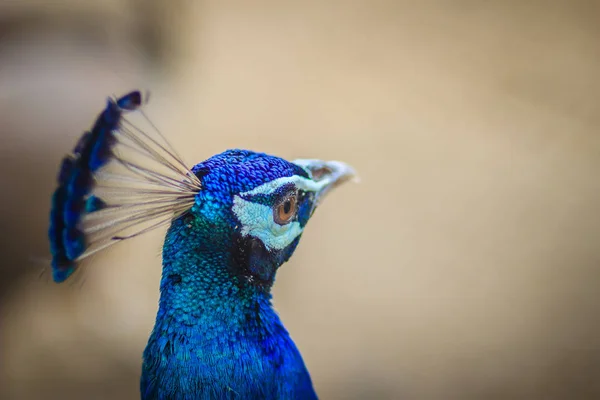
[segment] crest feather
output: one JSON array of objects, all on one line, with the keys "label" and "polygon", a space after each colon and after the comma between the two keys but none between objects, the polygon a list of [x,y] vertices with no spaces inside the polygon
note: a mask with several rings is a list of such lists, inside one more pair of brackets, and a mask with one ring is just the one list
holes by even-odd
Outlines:
[{"label": "crest feather", "polygon": [[[81,261],[93,254],[124,240],[132,238],[169,223],[175,218],[187,212],[194,203],[196,194],[201,190],[201,183],[197,176],[187,167],[179,155],[142,111],[142,95],[138,90],[116,99],[109,98],[106,107],[97,118],[91,130],[82,135],[72,152],[63,159],[57,179],[58,185],[52,198],[49,235],[52,258],[53,279],[58,282],[66,280],[76,269]],[[150,129],[144,130],[130,120],[137,115]]]}]

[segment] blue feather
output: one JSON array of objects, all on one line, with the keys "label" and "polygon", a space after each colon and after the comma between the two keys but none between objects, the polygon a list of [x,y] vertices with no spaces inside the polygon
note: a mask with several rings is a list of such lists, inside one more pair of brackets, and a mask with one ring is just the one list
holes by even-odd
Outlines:
[{"label": "blue feather", "polygon": [[85,211],[86,213],[90,213],[104,209],[107,205],[105,201],[100,198],[96,196],[92,195],[86,200],[85,205]]}]

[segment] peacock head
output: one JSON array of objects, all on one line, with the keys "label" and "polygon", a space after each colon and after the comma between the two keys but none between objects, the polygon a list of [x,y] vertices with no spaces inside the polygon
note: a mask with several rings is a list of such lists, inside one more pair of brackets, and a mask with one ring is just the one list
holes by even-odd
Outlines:
[{"label": "peacock head", "polygon": [[343,162],[306,159],[290,162],[278,157],[246,150],[229,150],[212,157],[194,166],[191,170],[200,181],[202,189],[198,192],[188,217],[197,222],[190,225],[190,229],[202,229],[212,237],[211,243],[212,249],[225,246],[231,255],[235,273],[249,283],[259,286],[271,286],[278,268],[291,257],[309,220],[319,204],[330,190],[353,177],[355,171]]}]

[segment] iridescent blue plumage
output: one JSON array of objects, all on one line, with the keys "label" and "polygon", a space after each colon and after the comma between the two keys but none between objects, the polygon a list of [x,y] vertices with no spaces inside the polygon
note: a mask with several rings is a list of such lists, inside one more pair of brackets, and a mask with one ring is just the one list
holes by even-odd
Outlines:
[{"label": "iridescent blue plumage", "polygon": [[[315,399],[316,395],[308,372],[299,351],[271,305],[271,290],[278,268],[291,257],[314,210],[328,191],[353,175],[352,169],[343,163],[312,160],[287,161],[278,157],[246,150],[229,150],[208,159],[187,170],[176,154],[136,127],[128,131],[120,113],[124,110],[135,110],[141,103],[138,91],[115,101],[110,101],[91,131],[77,146],[74,156],[65,159],[61,168],[58,188],[53,197],[49,235],[53,260],[54,279],[59,282],[68,278],[80,260],[96,245],[101,249],[121,240],[135,236],[166,223],[170,223],[163,246],[163,271],[160,286],[161,295],[155,325],[145,350],[140,387],[142,399]],[[96,193],[101,176],[106,176],[109,184],[115,179],[146,184],[141,189],[127,187],[113,203]],[[154,168],[125,160],[117,148],[118,143],[134,148],[156,162]],[[107,165],[123,166],[126,175],[101,175]],[[143,227],[138,225],[157,218],[159,222]],[[176,175],[158,171],[160,165]],[[131,227],[136,228],[128,234],[122,233]]]}]

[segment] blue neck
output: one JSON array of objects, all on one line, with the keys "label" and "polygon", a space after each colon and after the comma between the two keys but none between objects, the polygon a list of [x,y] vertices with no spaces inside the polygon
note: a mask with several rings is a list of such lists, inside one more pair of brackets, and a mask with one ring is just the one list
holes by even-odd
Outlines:
[{"label": "blue neck", "polygon": [[166,236],[163,252],[163,275],[161,281],[161,296],[155,325],[145,350],[141,384],[141,399],[207,399],[211,398],[276,399],[316,399],[311,380],[300,354],[271,305],[270,288],[254,286],[235,273],[235,261],[231,254],[230,232],[209,227],[207,221],[197,218],[193,219],[181,218],[174,221]]}]

